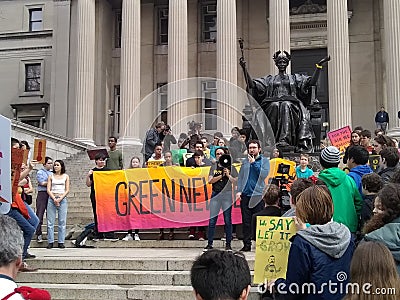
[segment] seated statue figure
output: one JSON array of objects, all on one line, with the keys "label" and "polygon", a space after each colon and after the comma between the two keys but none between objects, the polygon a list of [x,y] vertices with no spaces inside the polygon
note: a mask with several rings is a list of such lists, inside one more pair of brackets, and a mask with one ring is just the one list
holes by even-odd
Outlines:
[{"label": "seated statue figure", "polygon": [[[313,136],[309,113],[305,106],[309,105],[311,101],[311,96],[312,86],[316,85],[323,65],[330,60],[330,57],[326,57],[316,64],[316,70],[312,76],[297,74],[287,74],[286,70],[291,58],[290,53],[278,51],[274,54],[273,59],[279,71],[278,75],[270,75],[260,78],[252,79],[247,70],[244,58],[240,58],[240,64],[243,70],[247,86],[247,91],[257,102],[261,106],[256,111],[253,117],[252,124],[258,139],[262,140],[264,145],[273,145],[284,148],[288,146],[294,146],[297,152],[312,152],[313,148],[312,141]],[[269,122],[274,135],[274,140],[267,136],[266,117]]]}]

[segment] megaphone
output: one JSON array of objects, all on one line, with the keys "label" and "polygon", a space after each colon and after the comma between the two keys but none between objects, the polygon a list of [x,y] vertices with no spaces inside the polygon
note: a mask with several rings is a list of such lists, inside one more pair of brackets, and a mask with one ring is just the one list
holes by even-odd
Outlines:
[{"label": "megaphone", "polygon": [[230,155],[229,154],[226,154],[222,155],[219,159],[219,164],[224,168],[230,168],[232,164],[232,159]]}]

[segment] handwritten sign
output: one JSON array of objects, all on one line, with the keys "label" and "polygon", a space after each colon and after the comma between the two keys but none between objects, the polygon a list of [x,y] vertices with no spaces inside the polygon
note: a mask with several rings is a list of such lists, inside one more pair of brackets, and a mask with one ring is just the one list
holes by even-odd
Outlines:
[{"label": "handwritten sign", "polygon": [[351,135],[351,130],[350,126],[347,126],[333,131],[329,131],[327,135],[332,145],[339,149],[340,152],[344,152],[346,148],[350,145]]},{"label": "handwritten sign", "polygon": [[147,164],[147,167],[158,167],[164,163],[166,161],[162,159],[160,160],[148,160],[146,164]]},{"label": "handwritten sign", "polygon": [[35,160],[40,163],[44,164],[46,155],[46,140],[42,139],[35,139],[34,142],[34,153],[33,160]]},{"label": "handwritten sign", "polygon": [[0,116],[0,126],[2,133],[0,136],[0,214],[7,214],[10,208],[12,201],[11,176],[11,168],[10,170],[11,162],[11,121],[7,118],[1,115]]},{"label": "handwritten sign", "polygon": [[18,190],[18,186],[20,179],[21,167],[23,162],[24,154],[24,150],[16,148],[12,148],[11,151],[11,172],[12,198],[14,199],[15,195],[16,195]]},{"label": "handwritten sign", "polygon": [[102,149],[95,149],[87,150],[87,154],[88,154],[90,160],[95,160],[95,156],[99,153],[103,154],[105,158],[109,158],[108,151],[104,148],[100,148]]},{"label": "handwritten sign", "polygon": [[256,250],[254,272],[254,283],[257,284],[265,283],[278,278],[286,278],[287,263],[290,247],[290,243],[289,239],[296,233],[296,228],[293,218],[274,217],[260,216],[257,218],[256,241]]}]

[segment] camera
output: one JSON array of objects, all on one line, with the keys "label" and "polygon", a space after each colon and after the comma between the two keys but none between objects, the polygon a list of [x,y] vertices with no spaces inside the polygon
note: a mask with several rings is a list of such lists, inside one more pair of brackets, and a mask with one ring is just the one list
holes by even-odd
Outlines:
[{"label": "camera", "polygon": [[289,179],[290,165],[282,163],[281,162],[278,166],[277,172],[276,172],[278,175],[272,178],[270,183],[274,184],[278,186],[280,190],[280,197],[279,201],[283,212],[285,212],[290,209],[290,195],[286,185],[289,183]]}]

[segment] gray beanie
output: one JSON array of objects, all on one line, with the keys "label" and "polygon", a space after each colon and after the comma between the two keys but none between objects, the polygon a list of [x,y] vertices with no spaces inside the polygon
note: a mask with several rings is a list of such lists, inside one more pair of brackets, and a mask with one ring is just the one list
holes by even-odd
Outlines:
[{"label": "gray beanie", "polygon": [[335,147],[334,146],[330,146],[325,148],[321,151],[321,155],[320,156],[323,161],[330,164],[338,164],[340,161],[340,154],[339,150]]}]

